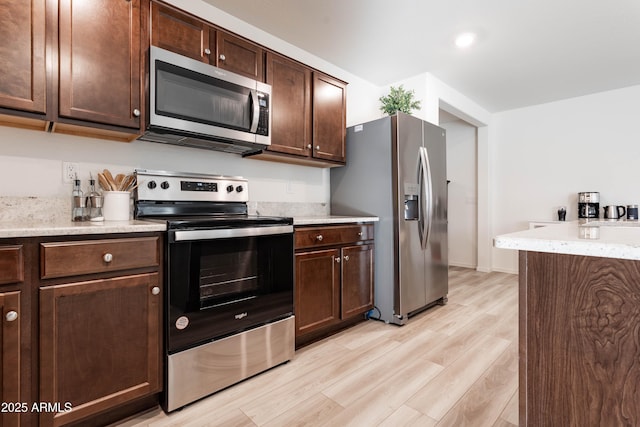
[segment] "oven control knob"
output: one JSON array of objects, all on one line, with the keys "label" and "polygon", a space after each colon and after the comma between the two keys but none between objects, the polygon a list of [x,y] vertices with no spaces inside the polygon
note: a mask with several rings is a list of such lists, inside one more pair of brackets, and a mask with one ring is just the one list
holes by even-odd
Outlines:
[{"label": "oven control knob", "polygon": [[228,185],[226,188],[226,191],[229,193],[233,192],[234,188],[232,185]]},{"label": "oven control knob", "polygon": [[150,189],[154,189],[158,186],[157,185],[155,181],[150,181],[147,185],[148,188]]},{"label": "oven control knob", "polygon": [[165,181],[160,184],[160,185],[162,189],[168,189],[170,185],[169,182]]},{"label": "oven control knob", "polygon": [[239,193],[240,193],[244,190],[242,186],[240,185],[236,187],[236,191]]}]

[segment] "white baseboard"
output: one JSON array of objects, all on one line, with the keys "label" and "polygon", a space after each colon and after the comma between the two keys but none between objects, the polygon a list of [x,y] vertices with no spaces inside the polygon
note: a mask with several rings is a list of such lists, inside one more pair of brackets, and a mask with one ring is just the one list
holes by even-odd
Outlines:
[{"label": "white baseboard", "polygon": [[449,262],[449,266],[465,268],[476,269],[477,266],[474,264],[470,264],[462,262],[450,261]]},{"label": "white baseboard", "polygon": [[518,269],[510,269],[494,268],[492,271],[500,272],[510,274],[516,274],[516,276],[519,272]]}]

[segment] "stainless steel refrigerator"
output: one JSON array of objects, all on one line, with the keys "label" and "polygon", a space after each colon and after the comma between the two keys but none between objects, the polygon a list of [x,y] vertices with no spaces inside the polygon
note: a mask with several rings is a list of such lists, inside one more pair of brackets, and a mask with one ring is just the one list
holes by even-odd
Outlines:
[{"label": "stainless steel refrigerator", "polygon": [[444,129],[409,115],[398,114],[347,128],[347,166],[332,169],[330,178],[331,196],[331,213],[337,215],[374,215],[380,218],[375,227],[375,305],[380,312],[372,312],[371,317],[400,325],[405,324],[410,317],[434,304],[447,302],[448,286],[447,188],[446,165],[446,135]]}]

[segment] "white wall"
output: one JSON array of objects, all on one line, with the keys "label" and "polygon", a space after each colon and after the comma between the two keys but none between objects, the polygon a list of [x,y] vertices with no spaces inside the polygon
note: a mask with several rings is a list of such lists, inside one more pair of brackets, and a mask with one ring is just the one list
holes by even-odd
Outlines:
[{"label": "white wall", "polygon": [[[557,220],[557,206],[566,205],[568,209],[567,220],[577,219],[577,192],[600,191],[601,206],[612,204],[640,204],[640,127],[638,123],[640,108],[640,85],[499,113],[493,116],[491,141],[494,170],[491,186],[494,190],[493,222],[495,235],[526,229],[530,220]],[[493,248],[493,270],[517,272],[517,252]]]},{"label": "white wall", "polygon": [[447,130],[447,176],[450,181],[448,185],[448,223],[449,245],[449,264],[462,267],[476,268],[477,264],[477,169],[476,142],[476,128],[461,120],[451,121],[440,125]]}]

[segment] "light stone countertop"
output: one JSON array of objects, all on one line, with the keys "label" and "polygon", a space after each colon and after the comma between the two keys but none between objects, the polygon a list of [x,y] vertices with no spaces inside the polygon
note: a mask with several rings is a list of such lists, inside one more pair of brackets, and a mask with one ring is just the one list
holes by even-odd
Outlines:
[{"label": "light stone countertop", "polygon": [[[29,220],[6,220],[0,222],[0,238],[7,238],[30,237],[93,234],[128,233],[166,231],[166,224],[160,220],[156,222],[143,220],[89,222],[75,222],[68,220],[49,221]],[[365,217],[337,216],[327,215],[329,216],[299,217],[294,217],[294,225],[324,225],[369,222],[378,222],[378,217]]]},{"label": "light stone countertop", "polygon": [[0,238],[34,237],[41,236],[52,236],[96,234],[147,232],[166,231],[166,224],[162,222],[143,221],[135,220],[124,221],[82,222],[75,222],[68,220],[41,221],[37,220],[6,220],[0,222]]},{"label": "light stone countertop", "polygon": [[321,225],[342,224],[351,223],[374,222],[379,221],[379,218],[374,216],[349,216],[327,215],[320,215],[318,216],[294,216],[294,226],[313,225]]},{"label": "light stone countertop", "polygon": [[567,254],[635,260],[640,260],[640,223],[636,221],[579,220],[560,224],[551,224],[547,226],[496,236],[493,243],[496,248],[540,252]]}]

